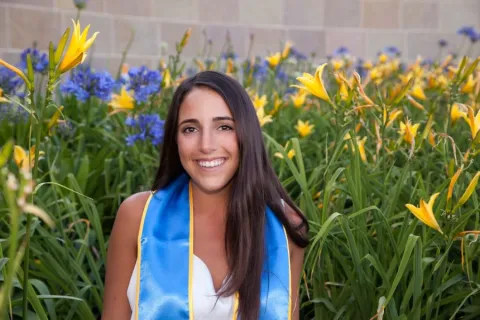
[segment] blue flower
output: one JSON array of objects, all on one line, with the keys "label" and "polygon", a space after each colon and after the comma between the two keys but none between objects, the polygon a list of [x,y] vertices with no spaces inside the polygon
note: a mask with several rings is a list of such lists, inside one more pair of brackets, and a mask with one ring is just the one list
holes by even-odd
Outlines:
[{"label": "blue flower", "polygon": [[0,103],[0,122],[1,122],[5,120],[9,123],[23,123],[27,122],[30,116],[30,115],[26,110],[19,106],[15,104],[4,103]]},{"label": "blue flower", "polygon": [[27,69],[27,55],[30,54],[34,71],[37,72],[42,73],[46,71],[49,63],[48,58],[46,53],[41,53],[36,49],[29,48],[24,50],[21,54],[21,57],[20,66],[23,70]]},{"label": "blue flower", "polygon": [[462,35],[467,37],[473,42],[475,42],[477,37],[477,34],[473,26],[464,26],[459,29],[458,28],[457,34]]},{"label": "blue flower", "polygon": [[277,71],[276,78],[280,80],[281,82],[286,83],[288,82],[289,77],[287,73],[281,69],[278,69]]},{"label": "blue flower", "polygon": [[398,56],[402,53],[401,52],[396,46],[388,46],[384,48],[384,52],[388,55],[393,56]]},{"label": "blue flower", "polygon": [[134,129],[135,133],[128,136],[125,139],[127,146],[131,146],[135,144],[137,140],[144,141],[150,140],[153,145],[155,146],[162,143],[164,135],[164,120],[161,120],[158,114],[146,114],[140,115],[136,118],[129,117],[125,120],[125,124],[130,127]]},{"label": "blue flower", "polygon": [[135,99],[138,102],[146,102],[150,96],[160,91],[160,87],[162,80],[161,73],[157,70],[150,70],[145,66],[140,67],[134,67],[129,70],[127,79],[124,79],[124,82],[127,86],[127,90],[133,90]]},{"label": "blue flower", "polygon": [[443,48],[443,47],[447,47],[448,46],[448,42],[444,39],[440,39],[442,40],[439,40],[438,45]]},{"label": "blue flower", "polygon": [[307,58],[307,56],[299,51],[294,47],[293,46],[290,50],[290,55],[294,57],[295,59],[300,60],[306,60]]},{"label": "blue flower", "polygon": [[344,46],[340,46],[340,47],[336,49],[333,53],[333,56],[343,56],[349,54],[349,49]]},{"label": "blue flower", "polygon": [[3,94],[12,96],[16,94],[17,94],[17,90],[21,88],[23,84],[23,80],[19,77],[18,77],[16,73],[5,67],[1,66],[0,67],[0,88],[2,88],[3,92]]},{"label": "blue flower", "polygon": [[84,67],[80,67],[74,70],[70,79],[63,83],[60,88],[63,93],[67,93],[75,95],[78,100],[85,101],[91,97],[94,96],[104,101],[109,101],[111,98],[111,94],[115,86],[115,82],[111,75],[107,72],[95,72],[88,66]]},{"label": "blue flower", "polygon": [[78,9],[82,9],[86,7],[86,4],[87,0],[74,0],[74,3],[77,8]]}]

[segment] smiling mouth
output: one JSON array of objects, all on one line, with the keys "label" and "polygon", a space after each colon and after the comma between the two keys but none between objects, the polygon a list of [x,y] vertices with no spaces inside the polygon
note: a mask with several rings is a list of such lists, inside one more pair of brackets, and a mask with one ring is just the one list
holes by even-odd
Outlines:
[{"label": "smiling mouth", "polygon": [[197,160],[196,162],[203,168],[215,168],[220,166],[223,165],[226,160],[226,158],[217,158],[217,159],[206,161],[208,160]]}]

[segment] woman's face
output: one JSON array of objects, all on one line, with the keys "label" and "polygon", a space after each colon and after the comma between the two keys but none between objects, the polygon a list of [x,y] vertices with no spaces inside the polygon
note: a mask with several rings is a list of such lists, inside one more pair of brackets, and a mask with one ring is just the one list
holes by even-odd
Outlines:
[{"label": "woman's face", "polygon": [[231,112],[223,98],[213,90],[205,88],[194,88],[185,98],[180,107],[177,131],[177,141],[180,160],[184,168],[195,184],[205,193],[216,193],[228,186],[239,165],[239,152],[234,120]]}]

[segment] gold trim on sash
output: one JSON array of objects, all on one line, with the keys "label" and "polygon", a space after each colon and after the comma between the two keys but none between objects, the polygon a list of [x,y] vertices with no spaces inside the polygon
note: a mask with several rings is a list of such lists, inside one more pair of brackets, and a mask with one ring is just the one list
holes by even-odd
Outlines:
[{"label": "gold trim on sash", "polygon": [[192,183],[193,182],[189,181],[189,195],[190,213],[189,211],[190,217],[190,224],[189,229],[190,227],[189,240],[189,273],[188,286],[189,308],[189,319],[192,320],[194,319],[193,300],[193,287],[192,289],[193,283],[193,252],[194,246],[193,248],[194,232],[194,217],[193,200]]},{"label": "gold trim on sash", "polygon": [[141,253],[141,240],[144,223],[145,218],[148,207],[151,199],[154,193],[150,191],[150,194],[147,200],[143,210],[141,221],[137,238],[137,261],[134,263],[138,264],[137,267],[137,272],[136,279],[137,281],[136,286],[135,309],[135,315],[134,320],[138,320],[139,305],[140,283],[140,273],[141,267],[140,269]]},{"label": "gold trim on sash", "polygon": [[283,225],[283,229],[285,234],[286,242],[288,257],[289,280],[289,293],[288,312],[288,320],[291,320],[292,318],[292,296],[293,298],[292,289],[292,279],[291,264],[290,255],[289,244],[289,240],[288,235],[284,226]]}]

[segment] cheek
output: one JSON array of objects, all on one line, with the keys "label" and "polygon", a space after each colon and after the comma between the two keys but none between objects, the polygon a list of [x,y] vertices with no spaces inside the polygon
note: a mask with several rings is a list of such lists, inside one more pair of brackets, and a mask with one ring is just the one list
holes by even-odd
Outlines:
[{"label": "cheek", "polygon": [[192,152],[192,146],[194,146],[194,145],[190,140],[192,139],[186,139],[183,137],[179,137],[177,140],[178,150],[180,158],[183,159],[188,158]]}]

